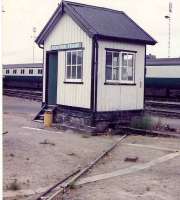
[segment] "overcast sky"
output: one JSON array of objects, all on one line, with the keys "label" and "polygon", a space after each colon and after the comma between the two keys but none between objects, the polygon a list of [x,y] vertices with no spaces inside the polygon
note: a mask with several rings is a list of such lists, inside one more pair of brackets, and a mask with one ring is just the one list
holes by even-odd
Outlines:
[{"label": "overcast sky", "polygon": [[[3,46],[2,53],[2,58],[3,64],[14,63],[23,63],[32,62],[33,58],[33,39],[31,38],[33,26],[37,27],[37,34],[41,31],[44,26],[56,8],[60,0],[4,0],[2,4],[5,11],[2,14],[2,21],[3,37],[2,42]],[[168,6],[169,0],[100,0],[73,0],[71,1],[85,3],[120,10],[124,11],[137,23],[154,38],[159,42],[154,46],[148,46],[147,53],[155,54],[158,57],[167,57],[168,53],[167,46],[168,48],[168,20],[163,17],[168,14]],[[172,24],[171,57],[180,57],[180,21],[179,23],[180,15],[180,0],[172,0],[173,6],[172,20]],[[35,62],[42,62],[42,51],[36,44],[35,53]]]}]

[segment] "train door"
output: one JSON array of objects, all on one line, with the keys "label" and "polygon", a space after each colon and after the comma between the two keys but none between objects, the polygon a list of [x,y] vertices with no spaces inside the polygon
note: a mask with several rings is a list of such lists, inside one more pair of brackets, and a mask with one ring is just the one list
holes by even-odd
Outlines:
[{"label": "train door", "polygon": [[55,105],[57,102],[57,81],[58,63],[58,52],[48,52],[47,54],[46,71],[46,103],[49,105]]}]

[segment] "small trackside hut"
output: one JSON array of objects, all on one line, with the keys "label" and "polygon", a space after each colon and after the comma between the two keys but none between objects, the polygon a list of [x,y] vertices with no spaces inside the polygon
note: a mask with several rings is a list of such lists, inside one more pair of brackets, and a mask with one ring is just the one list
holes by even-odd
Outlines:
[{"label": "small trackside hut", "polygon": [[153,45],[157,42],[123,12],[115,10],[66,1],[62,1],[58,6],[54,13],[37,38],[36,41],[40,48],[43,48],[44,56],[43,102],[46,107],[56,105],[54,116],[55,122],[65,126],[94,131],[102,131],[111,124],[122,121],[142,112],[144,108],[144,84],[145,66],[146,44]]}]

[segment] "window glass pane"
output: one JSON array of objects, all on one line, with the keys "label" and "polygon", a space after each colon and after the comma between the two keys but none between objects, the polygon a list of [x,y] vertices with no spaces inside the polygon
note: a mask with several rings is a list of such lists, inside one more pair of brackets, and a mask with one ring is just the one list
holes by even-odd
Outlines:
[{"label": "window glass pane", "polygon": [[119,53],[113,53],[113,66],[119,66]]},{"label": "window glass pane", "polygon": [[119,80],[119,68],[114,68],[113,71],[113,80]]},{"label": "window glass pane", "polygon": [[77,79],[81,79],[82,77],[81,66],[79,66],[81,65],[77,66]]},{"label": "window glass pane", "polygon": [[127,71],[128,70],[127,72],[128,76],[128,80],[131,81],[133,80],[133,67],[132,66],[128,67]]},{"label": "window glass pane", "polygon": [[112,80],[112,67],[106,67],[106,80]]},{"label": "window glass pane", "polygon": [[76,65],[76,57],[77,59],[76,55],[76,51],[73,51],[72,54],[72,65]]},{"label": "window glass pane", "polygon": [[76,66],[72,66],[72,79],[76,79]]},{"label": "window glass pane", "polygon": [[132,54],[128,54],[128,66],[131,66],[132,68],[133,64],[133,55]]},{"label": "window glass pane", "polygon": [[67,66],[67,79],[70,79],[71,77],[71,66]]},{"label": "window glass pane", "polygon": [[122,66],[127,66],[128,56],[126,53],[122,53]]},{"label": "window glass pane", "polygon": [[82,64],[82,51],[78,51],[77,54],[77,64]]},{"label": "window glass pane", "polygon": [[67,52],[67,65],[71,65],[71,52]]},{"label": "window glass pane", "polygon": [[112,52],[106,52],[106,65],[108,65],[112,66]]},{"label": "window glass pane", "polygon": [[128,77],[127,72],[127,67],[122,67],[121,70],[122,68],[121,73],[121,79],[123,80],[127,80],[127,75]]}]

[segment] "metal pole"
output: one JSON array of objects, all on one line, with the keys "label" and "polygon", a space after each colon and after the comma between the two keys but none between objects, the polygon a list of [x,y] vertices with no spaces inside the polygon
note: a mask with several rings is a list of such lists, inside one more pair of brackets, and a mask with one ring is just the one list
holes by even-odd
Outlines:
[{"label": "metal pole", "polygon": [[169,2],[169,14],[164,17],[167,19],[168,19],[168,24],[169,28],[168,26],[168,33],[169,31],[168,36],[168,58],[170,58],[171,54],[171,20],[172,6],[172,2]]},{"label": "metal pole", "polygon": [[35,61],[35,41],[34,41],[36,38],[36,27],[33,27],[33,37],[32,35],[33,41],[33,64]]},{"label": "metal pole", "polygon": [[34,40],[33,42],[33,65],[34,63]]},{"label": "metal pole", "polygon": [[[168,58],[170,58],[170,54],[171,52],[170,51],[171,50],[171,16],[169,15],[169,39],[168,39]],[[170,14],[170,13],[169,13]]]}]

